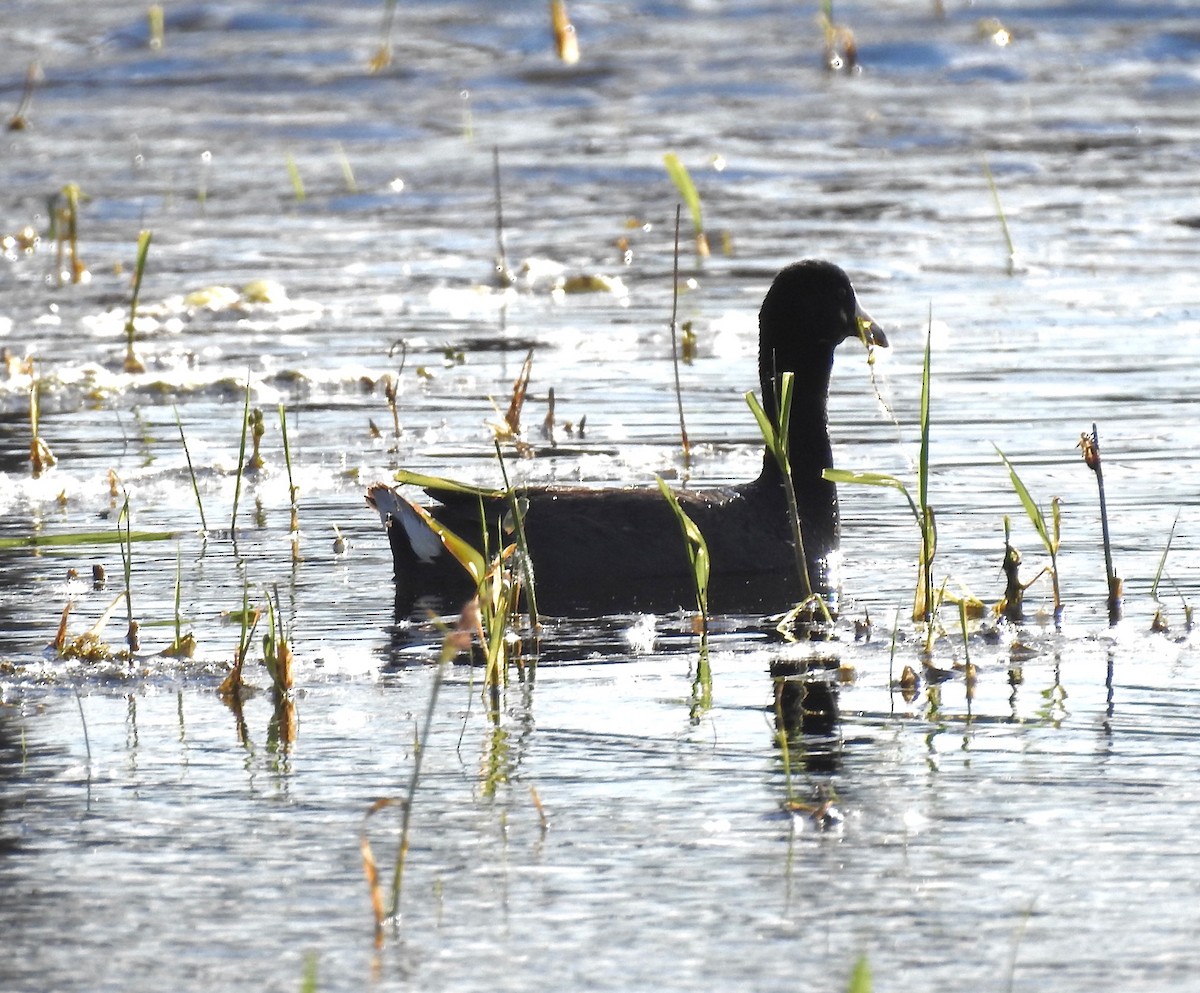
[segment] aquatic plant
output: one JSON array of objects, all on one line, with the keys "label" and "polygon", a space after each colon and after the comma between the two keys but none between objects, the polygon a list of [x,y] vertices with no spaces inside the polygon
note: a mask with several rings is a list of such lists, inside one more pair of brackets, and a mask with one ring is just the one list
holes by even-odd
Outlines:
[{"label": "aquatic plant", "polygon": [[289,533],[291,537],[292,557],[292,562],[300,562],[299,546],[300,538],[298,515],[298,498],[299,488],[294,484],[291,454],[288,436],[285,406],[280,402],[278,408],[288,481],[290,513]]},{"label": "aquatic plant", "polygon": [[122,508],[117,518],[117,528],[119,533],[123,521],[125,529],[125,540],[120,544],[124,577],[124,596],[126,603],[128,624],[126,640],[131,654],[139,651],[139,626],[133,615],[131,584],[132,561],[131,518],[128,496],[126,492]]},{"label": "aquatic plant", "polygon": [[668,175],[688,207],[692,220],[695,233],[695,246],[697,257],[706,259],[710,254],[710,247],[704,230],[700,197],[686,167],[674,152],[664,154],[664,162]]},{"label": "aquatic plant", "polygon": [[304,183],[297,164],[293,155],[289,152],[286,157],[286,165],[295,200],[299,204],[305,203],[306,198],[306,193]]},{"label": "aquatic plant", "polygon": [[[1168,628],[1158,591],[1160,584],[1165,572],[1165,564],[1173,541],[1179,518],[1178,511],[1171,528],[1151,586],[1151,596],[1155,603],[1156,609],[1152,624],[1152,630],[1159,632],[1166,632]],[[1177,586],[1175,588],[1183,604],[1185,623],[1185,629],[1191,631],[1193,624],[1193,609]]]},{"label": "aquatic plant", "polygon": [[924,621],[927,627],[927,647],[931,640],[934,609],[933,563],[937,542],[936,516],[928,501],[930,428],[930,382],[932,317],[930,313],[924,353],[920,413],[920,447],[916,470],[917,496],[915,500],[903,482],[892,475],[882,473],[827,469],[822,476],[832,482],[879,486],[898,490],[906,499],[919,529],[921,541],[917,590],[914,600],[913,620]]},{"label": "aquatic plant", "polygon": [[29,413],[31,434],[30,451],[31,470],[33,478],[40,478],[47,468],[56,464],[57,460],[40,434],[40,395],[41,381],[36,372],[34,361],[30,359]]},{"label": "aquatic plant", "polygon": [[77,659],[89,662],[107,661],[121,654],[103,641],[101,635],[110,618],[122,601],[124,594],[120,592],[108,605],[94,624],[80,635],[70,636],[68,622],[74,602],[69,600],[64,606],[56,633],[50,645],[59,657],[65,659]]},{"label": "aquatic plant", "polygon": [[855,70],[858,66],[857,45],[853,31],[845,25],[834,21],[832,0],[822,0],[820,14],[818,19],[823,31],[824,45],[824,64],[827,70],[834,72]]},{"label": "aquatic plant", "polygon": [[852,971],[846,993],[872,993],[873,985],[872,974],[867,956],[863,954],[857,960]]},{"label": "aquatic plant", "polygon": [[531,373],[533,354],[533,349],[529,348],[513,386],[510,402],[499,423],[489,422],[495,439],[511,440],[521,452],[524,444],[520,439],[522,410],[527,396]]},{"label": "aquatic plant", "polygon": [[774,423],[752,391],[748,391],[744,397],[759,427],[769,453],[775,460],[783,476],[798,576],[805,599],[811,597],[813,593],[808,575],[807,562],[790,464],[788,438],[788,428],[794,391],[794,374],[789,371],[782,375],[777,396],[778,406]]},{"label": "aquatic plant", "polygon": [[557,55],[562,62],[568,65],[575,65],[580,60],[580,52],[576,30],[569,18],[566,7],[565,0],[551,0],[550,6],[551,14],[551,23]]},{"label": "aquatic plant", "polygon": [[295,702],[291,693],[294,682],[294,660],[291,647],[292,639],[283,616],[277,587],[267,593],[268,628],[263,637],[263,660],[272,681],[273,714],[268,733],[268,740],[286,747],[294,743],[297,733]]},{"label": "aquatic plant", "polygon": [[1016,251],[997,186],[986,157],[982,158],[982,166],[991,194],[996,212],[1007,249],[1007,270],[1010,276],[1015,271]]},{"label": "aquatic plant", "polygon": [[208,530],[198,483],[177,406],[172,404],[173,410],[178,428],[188,470],[202,526],[202,533],[206,535]]},{"label": "aquatic plant", "polygon": [[712,679],[708,648],[709,617],[708,600],[711,561],[706,541],[700,529],[683,509],[676,495],[661,476],[656,476],[657,484],[680,526],[688,559],[696,605],[700,620],[700,642],[695,683],[693,689],[692,720],[697,720],[701,712],[710,708],[712,703]]},{"label": "aquatic plant", "polygon": [[28,116],[32,103],[32,99],[38,83],[45,78],[38,61],[34,60],[30,64],[27,69],[21,97],[17,107],[7,122],[7,131],[21,131],[26,129],[29,123]]},{"label": "aquatic plant", "polygon": [[231,517],[230,532],[232,536],[236,536],[236,522],[241,490],[242,479],[246,464],[245,456],[247,431],[249,427],[250,408],[249,408],[251,384],[250,379],[250,372],[248,368],[244,397],[240,437],[238,463],[235,479],[235,487]]},{"label": "aquatic plant", "polygon": [[515,278],[507,257],[503,209],[499,149],[494,144],[492,149],[496,250],[497,254],[494,263],[495,282],[501,288],[508,288],[514,284]]},{"label": "aquatic plant", "polygon": [[388,66],[392,60],[392,34],[397,0],[385,0],[383,21],[381,25],[379,42],[375,52],[368,63],[368,68],[371,73],[378,73]]},{"label": "aquatic plant", "polygon": [[164,11],[161,4],[156,3],[150,5],[147,11],[148,45],[151,50],[157,51],[163,49],[164,39]]},{"label": "aquatic plant", "polygon": [[259,610],[250,607],[248,583],[243,579],[243,590],[242,605],[240,611],[230,613],[230,620],[238,622],[240,626],[238,641],[230,671],[218,688],[218,695],[235,713],[240,729],[245,730],[242,718],[242,703],[245,693],[245,686],[243,672],[260,616]]},{"label": "aquatic plant", "polygon": [[684,538],[697,609],[701,619],[703,636],[707,639],[708,625],[708,593],[711,565],[707,544],[699,528],[683,509],[676,495],[661,476],[655,476],[660,491],[668,503],[681,529]]},{"label": "aquatic plant", "polygon": [[[437,520],[423,506],[412,504],[413,510],[438,537],[445,548],[470,576],[477,592],[465,612],[484,652],[485,660],[485,689],[488,693],[493,716],[498,713],[499,690],[506,677],[508,657],[507,637],[510,619],[518,609],[522,585],[511,565],[518,548],[517,542],[505,544],[501,535],[500,546],[493,555],[489,550],[488,519],[483,506],[484,499],[509,498],[511,504],[514,498],[513,490],[500,491],[468,486],[454,481],[401,470],[394,476],[397,481],[435,490],[439,489],[475,495],[479,500],[482,552]],[[523,525],[519,540],[524,541]]]},{"label": "aquatic plant", "polygon": [[519,561],[522,573],[531,629],[537,632],[540,627],[540,621],[536,598],[535,577],[532,564],[532,558],[527,544],[524,518],[526,502],[516,494],[510,482],[502,451],[498,441],[493,441],[504,484],[505,497],[509,504],[513,530],[520,554]]},{"label": "aquatic plant", "polygon": [[397,920],[399,915],[403,876],[409,845],[411,818],[423,758],[426,752],[437,702],[446,666],[457,650],[459,643],[452,633],[447,633],[443,641],[441,656],[433,674],[429,703],[414,752],[412,768],[407,792],[402,808],[401,834],[394,866],[390,910],[390,916]]},{"label": "aquatic plant", "polygon": [[[1055,625],[1060,626],[1063,609],[1061,597],[1057,559],[1061,537],[1061,498],[1056,496],[1051,499],[1051,514],[1048,522],[1045,514],[1030,493],[1018,474],[1015,467],[999,447],[992,445],[1009,472],[1012,485],[1050,558],[1049,572],[1052,582]],[[1005,599],[1011,603],[1014,596],[1029,585],[1021,586],[1015,579],[1015,566],[1020,563],[1019,555],[1011,561],[1006,517],[1006,543],[1005,568],[1014,568],[1013,577],[1009,581]]]},{"label": "aquatic plant", "polygon": [[1123,581],[1116,573],[1113,561],[1103,478],[1101,453],[1097,427],[1093,422],[1091,434],[1081,433],[1079,444],[1084,462],[1095,473],[1098,489],[1104,557],[1108,595],[1107,602],[1110,624],[1114,624],[1120,620],[1122,611]]},{"label": "aquatic plant", "polygon": [[358,188],[352,165],[341,142],[336,142],[335,147],[336,156],[343,177],[343,181],[347,192],[352,195],[358,193]]},{"label": "aquatic plant", "polygon": [[794,374],[789,371],[781,375],[777,392],[777,408],[773,422],[753,392],[748,390],[744,397],[758,425],[768,451],[775,461],[782,476],[796,565],[803,600],[792,611],[791,621],[805,614],[814,603],[827,623],[832,619],[823,597],[813,591],[809,577],[806,553],[791,468],[788,433],[794,390]]},{"label": "aquatic plant", "polygon": [[78,254],[78,221],[79,205],[82,192],[78,184],[70,183],[62,188],[52,212],[57,245],[56,261],[57,283],[62,286],[64,271],[64,252],[69,251],[71,260],[70,281],[77,284],[86,280],[91,276]]},{"label": "aquatic plant", "polygon": [[196,640],[193,633],[182,634],[181,611],[181,554],[177,546],[174,598],[174,626],[175,636],[170,646],[163,650],[161,654],[168,657],[191,659],[194,655],[196,647]]},{"label": "aquatic plant", "polygon": [[136,331],[135,324],[141,288],[147,257],[152,235],[149,230],[142,230],[138,237],[134,279],[130,303],[130,312],[124,328],[127,348],[123,366],[123,372],[134,374],[145,372],[145,365],[136,353],[134,345]]},{"label": "aquatic plant", "polygon": [[679,238],[681,209],[677,203],[675,221],[672,282],[672,309],[670,323],[674,384],[678,411],[682,449],[685,467],[690,464],[690,444],[685,422],[679,371],[679,349],[677,345],[679,272]]}]

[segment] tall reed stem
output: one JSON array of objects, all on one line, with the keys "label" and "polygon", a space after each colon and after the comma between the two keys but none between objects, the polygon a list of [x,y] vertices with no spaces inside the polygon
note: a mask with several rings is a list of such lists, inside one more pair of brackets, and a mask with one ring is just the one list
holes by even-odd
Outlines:
[{"label": "tall reed stem", "polygon": [[673,265],[673,286],[672,309],[670,324],[672,347],[672,355],[675,391],[677,404],[685,469],[690,467],[690,443],[686,428],[682,398],[679,365],[679,352],[677,343],[679,279],[679,241],[681,210],[681,204],[676,204],[674,240]]}]

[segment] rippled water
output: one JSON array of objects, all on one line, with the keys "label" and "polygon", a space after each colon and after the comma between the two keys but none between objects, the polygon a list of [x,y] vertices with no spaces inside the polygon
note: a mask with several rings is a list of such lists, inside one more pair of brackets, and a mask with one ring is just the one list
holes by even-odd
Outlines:
[{"label": "rippled water", "polygon": [[[1200,963],[1195,708],[1200,676],[1182,605],[1197,598],[1197,265],[1200,17],[1185,3],[950,5],[941,19],[928,3],[836,4],[835,16],[856,32],[861,73],[825,73],[815,4],[571,4],[584,58],[572,69],[554,59],[542,5],[400,4],[393,66],[371,76],[381,4],[167,5],[165,47],[151,52],[141,12],[124,4],[9,3],[0,105],[15,112],[30,61],[43,69],[22,130],[5,133],[2,234],[47,226],[47,198],[72,181],[81,187],[80,252],[91,281],[59,287],[51,245],[0,264],[0,346],[37,360],[44,436],[60,462],[37,481],[27,471],[29,375],[14,362],[0,376],[0,537],[115,530],[114,470],[138,529],[172,531],[171,541],[134,544],[131,593],[144,644],[133,665],[66,663],[45,648],[69,599],[73,634],[94,623],[121,587],[121,556],[113,545],[0,551],[0,921],[6,939],[0,986],[14,990],[297,989],[313,955],[320,989],[842,989],[858,955],[869,957],[878,989],[1187,990]],[[401,924],[375,952],[358,842],[369,804],[404,792],[431,690],[437,631],[393,614],[390,553],[361,491],[399,466],[496,484],[490,429],[529,347],[535,359],[525,423],[534,442],[553,386],[562,452],[509,463],[525,481],[647,482],[655,471],[682,474],[669,376],[673,192],[661,162],[670,150],[692,169],[715,246],[726,231],[732,251],[685,267],[681,315],[698,329],[699,357],[682,371],[689,434],[700,443],[689,485],[749,478],[761,457],[742,393],[754,385],[755,310],[776,268],[800,256],[826,256],[845,266],[894,345],[871,372],[852,347],[839,353],[830,408],[837,465],[913,476],[924,330],[933,318],[932,500],[939,519],[938,579],[995,600],[1007,513],[1031,579],[1043,556],[992,445],[1012,456],[1039,502],[1062,495],[1065,622],[972,636],[973,697],[958,674],[907,701],[889,684],[918,654],[916,633],[893,619],[911,600],[917,533],[898,493],[842,486],[847,618],[873,618],[874,638],[809,648],[780,644],[756,618],[724,618],[713,642],[714,704],[693,720],[695,644],[680,616],[551,622],[535,682],[510,685],[499,728],[488,722],[470,669],[454,667],[440,693],[415,806]],[[273,745],[268,692],[246,705],[246,744],[216,692],[240,633],[225,615],[275,589],[296,641],[298,739],[288,751]],[[815,655],[854,669],[839,691],[840,721],[794,741],[794,792],[807,801],[832,788],[844,820],[827,830],[780,812],[789,789],[773,734],[771,670]],[[495,250],[492,147],[499,148],[509,256],[622,279],[628,294],[554,295],[547,280],[504,294],[487,289]],[[1116,565],[1126,581],[1126,620],[1108,628],[1095,482],[1073,446],[1094,421],[1100,428]],[[229,536],[246,374],[267,422],[265,475],[244,482],[234,545]],[[153,231],[137,335],[146,374],[121,373],[131,270],[140,229]],[[210,309],[185,304],[186,293],[257,280],[282,283],[287,299]],[[302,562],[292,562],[278,404],[284,404],[299,492]],[[172,635],[177,561],[185,626],[200,643],[192,663],[159,657]],[[1178,516],[1160,592],[1172,630],[1152,635],[1150,588]],[[398,823],[388,810],[368,822],[377,856],[390,865]],[[187,436],[211,533],[203,539],[172,404]],[[934,660],[945,671],[967,659],[951,612]],[[400,372],[399,439],[378,381]],[[983,164],[991,169],[1017,254],[1011,264]],[[103,591],[86,580],[95,561],[109,570]],[[104,632],[119,645],[124,606]],[[334,554],[335,524],[351,547]]]}]

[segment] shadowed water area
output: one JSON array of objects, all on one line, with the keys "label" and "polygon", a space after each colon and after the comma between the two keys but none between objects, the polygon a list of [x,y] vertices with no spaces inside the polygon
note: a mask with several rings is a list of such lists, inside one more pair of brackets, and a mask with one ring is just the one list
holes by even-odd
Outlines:
[{"label": "shadowed water area", "polygon": [[[582,60],[557,59],[544,4],[400,3],[394,12],[392,64],[370,73],[385,13],[381,3],[167,4],[161,49],[136,4],[16,1],[0,10],[0,114],[17,114],[30,64],[41,66],[20,128],[3,133],[0,294],[0,539],[115,531],[127,495],[131,529],[169,535],[132,543],[129,592],[142,643],[132,659],[66,659],[49,647],[68,601],[72,637],[93,626],[125,586],[121,550],[111,542],[0,549],[0,981],[4,991],[296,990],[314,966],[319,990],[840,990],[865,954],[878,990],[1186,990],[1200,967],[1198,657],[1183,609],[1200,595],[1196,398],[1200,393],[1200,14],[1185,2],[1099,3],[837,3],[833,15],[857,40],[856,71],[827,71],[817,3],[571,3]],[[762,441],[742,394],[757,387],[757,307],[778,268],[804,256],[837,261],[891,341],[872,366],[852,340],[838,348],[828,408],[835,466],[894,474],[915,488],[924,340],[932,329],[929,499],[938,523],[935,584],[994,603],[1002,595],[1006,514],[1029,581],[1049,561],[993,446],[1008,454],[1044,512],[1061,496],[1063,625],[1055,630],[1046,579],[1029,588],[1025,622],[972,621],[965,644],[956,606],[944,606],[928,673],[911,613],[920,535],[898,491],[841,485],[843,611],[833,642],[788,643],[759,615],[713,618],[711,704],[697,689],[698,641],[684,612],[550,620],[489,717],[478,666],[447,666],[423,754],[398,923],[377,948],[359,844],[364,823],[388,884],[399,838],[398,807],[364,818],[375,799],[406,794],[443,637],[422,606],[395,611],[391,551],[363,491],[401,468],[500,486],[493,437],[527,352],[533,355],[522,455],[506,441],[505,463],[516,484],[723,486],[758,474]],[[241,724],[218,695],[242,634],[231,613],[269,599],[292,637],[296,739],[281,732],[256,630]],[[692,459],[681,458],[669,332],[675,190],[662,163],[675,152],[696,181],[714,254],[696,261],[685,209],[679,317],[696,331],[696,356],[679,370]],[[1097,485],[1076,444],[1095,422],[1100,433],[1114,565],[1125,581],[1125,619],[1109,626]],[[77,183],[80,284],[59,280],[49,201]],[[251,405],[264,411],[263,471],[243,478],[231,535],[247,374]],[[144,373],[123,371],[132,274],[140,230],[153,232],[134,331]],[[493,148],[498,148],[507,254],[517,285],[497,289]],[[29,466],[31,377],[39,381],[40,433],[59,461],[36,479]],[[299,508],[299,556],[294,556],[279,406],[283,404]],[[163,657],[175,634],[177,575],[182,629],[198,643],[194,659]],[[120,652],[128,619],[123,597],[100,637]],[[594,292],[563,292],[556,279],[620,279]],[[789,801],[835,804],[828,819],[784,811]],[[204,535],[175,411],[183,427],[208,526]],[[776,734],[776,690],[791,731],[786,760]],[[923,677],[911,695],[894,685],[907,665]],[[1168,630],[1152,632],[1155,578]],[[385,375],[397,383],[396,422],[385,399]],[[553,388],[555,433],[542,435]]]}]

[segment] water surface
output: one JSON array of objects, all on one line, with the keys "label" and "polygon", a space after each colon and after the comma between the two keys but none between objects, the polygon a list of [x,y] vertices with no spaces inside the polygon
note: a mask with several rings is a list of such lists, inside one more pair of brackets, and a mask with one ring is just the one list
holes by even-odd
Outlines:
[{"label": "water surface", "polygon": [[[29,374],[15,364],[0,375],[0,536],[112,530],[126,493],[135,527],[175,536],[134,546],[131,593],[143,640],[134,662],[70,663],[45,650],[70,599],[74,634],[93,624],[123,585],[114,545],[0,552],[0,923],[8,939],[0,986],[14,990],[296,989],[312,955],[322,989],[839,989],[864,953],[880,990],[1187,990],[1198,965],[1196,654],[1182,611],[1197,596],[1197,170],[1200,19],[1186,3],[950,5],[905,2],[835,6],[857,37],[861,72],[826,73],[815,4],[571,4],[584,56],[576,68],[556,62],[540,5],[498,11],[434,1],[397,7],[392,66],[369,74],[382,14],[378,3],[168,5],[165,47],[152,52],[140,14],[123,4],[10,3],[0,101],[15,111],[29,62],[42,65],[25,130],[6,133],[2,233],[47,228],[47,199],[70,182],[81,186],[80,251],[91,281],[59,286],[50,244],[0,264],[0,346],[37,361],[44,435],[60,462],[39,480],[27,471]],[[1031,578],[1045,558],[992,446],[1005,450],[1041,503],[1063,497],[1063,630],[1046,624],[1044,583],[1030,590],[1030,623],[970,638],[974,696],[953,666],[967,661],[952,611],[934,661],[952,677],[908,701],[889,684],[919,653],[917,631],[893,619],[912,602],[917,532],[898,493],[842,487],[846,621],[834,646],[783,645],[758,618],[723,618],[712,645],[713,706],[694,715],[695,643],[682,616],[550,622],[535,683],[512,681],[498,726],[487,720],[473,669],[453,667],[438,699],[417,798],[400,925],[376,952],[358,844],[367,807],[406,788],[433,678],[437,630],[393,613],[389,551],[361,492],[400,466],[497,484],[490,429],[529,348],[535,352],[526,430],[534,443],[553,386],[562,453],[509,463],[524,482],[709,484],[750,478],[761,454],[742,394],[754,386],[755,312],[775,270],[804,255],[839,261],[894,345],[872,370],[851,346],[840,352],[829,410],[837,464],[913,477],[924,332],[933,329],[932,501],[939,516],[938,581],[996,600],[1007,513]],[[296,645],[298,738],[289,750],[271,738],[269,691],[247,703],[245,742],[216,694],[240,635],[225,615],[276,590]],[[773,731],[771,669],[821,654],[852,668],[833,733],[794,741],[793,793],[805,801],[834,790],[843,820],[827,830],[781,812],[789,787]],[[682,466],[669,381],[673,192],[661,162],[670,150],[693,171],[717,252],[701,265],[685,255],[681,316],[698,330],[699,354],[681,373],[694,460]],[[555,295],[547,278],[503,294],[490,287],[495,247],[492,148],[499,148],[509,260],[546,259],[568,273],[620,276],[627,294]],[[1095,482],[1074,445],[1095,422],[1101,434],[1116,566],[1127,582],[1126,620],[1108,628]],[[246,376],[267,421],[265,474],[243,483],[234,545],[230,534]],[[131,271],[139,229],[154,231],[136,342],[147,372],[121,372]],[[287,298],[211,309],[184,303],[188,292],[276,280]],[[278,405],[284,404],[300,499],[302,561],[293,562]],[[166,661],[178,565],[184,623],[200,644],[195,661]],[[1150,634],[1151,585],[1178,517],[1160,593],[1171,631]],[[390,810],[369,821],[376,854],[390,865],[398,826]],[[202,537],[174,409],[196,466],[210,533]],[[398,439],[379,382],[388,372],[401,378]],[[1017,252],[1010,261],[983,163],[988,163]],[[848,621],[870,615],[875,635],[857,643]],[[103,591],[88,580],[94,561],[109,570]],[[119,648],[123,607],[103,632]]]}]

